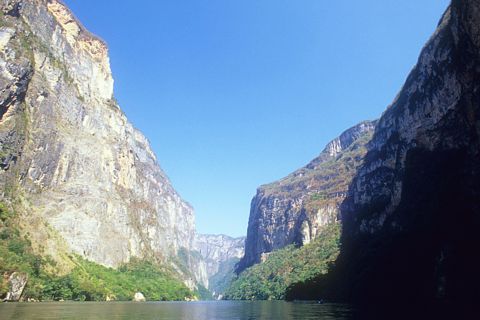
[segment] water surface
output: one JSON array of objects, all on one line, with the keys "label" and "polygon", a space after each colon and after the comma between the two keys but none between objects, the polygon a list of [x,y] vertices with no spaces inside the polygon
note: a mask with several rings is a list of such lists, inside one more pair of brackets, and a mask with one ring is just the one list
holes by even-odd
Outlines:
[{"label": "water surface", "polygon": [[317,320],[352,319],[352,311],[348,306],[335,304],[301,303],[297,303],[278,301],[258,301],[254,302],[226,301],[211,301],[206,302],[153,302],[143,303],[121,302],[58,302],[46,303],[8,303],[0,304],[0,320],[47,320],[59,319],[66,320],[103,319],[148,320],[152,319],[161,320],[204,320],[227,319],[238,320],[269,319],[275,320],[288,319]]}]

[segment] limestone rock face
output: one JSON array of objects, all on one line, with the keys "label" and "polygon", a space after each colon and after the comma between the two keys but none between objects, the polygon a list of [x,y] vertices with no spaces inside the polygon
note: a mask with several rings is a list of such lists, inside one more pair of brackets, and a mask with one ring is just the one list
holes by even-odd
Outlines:
[{"label": "limestone rock face", "polygon": [[478,255],[480,219],[480,2],[476,0],[454,0],[442,18],[436,31],[424,48],[415,67],[397,97],[379,121],[363,165],[354,179],[342,209],[343,230],[342,247],[337,273],[342,277],[330,290],[334,296],[339,294],[339,283],[346,281],[345,291],[340,291],[341,299],[367,303],[373,301],[399,301],[408,295],[410,303],[424,304],[434,300],[477,304],[476,297],[480,296],[479,259]]},{"label": "limestone rock face", "polygon": [[134,302],[145,302],[146,300],[145,296],[140,292],[136,292],[133,299]]},{"label": "limestone rock face", "polygon": [[[180,249],[178,255],[183,266],[188,268],[189,274],[188,273],[189,278],[185,282],[188,288],[192,290],[198,289],[198,284],[200,284],[206,288],[208,288],[209,284],[209,277],[207,271],[207,265],[205,260],[196,249],[195,241],[191,250],[188,250],[184,248]],[[182,274],[181,267],[177,271]],[[174,269],[177,266],[173,265]]]},{"label": "limestone rock face", "polygon": [[194,248],[200,255],[202,260],[206,266],[206,274],[208,278],[208,284],[207,288],[213,293],[214,297],[219,298],[223,294],[234,274],[234,268],[236,264],[244,255],[245,237],[234,238],[224,235],[215,235],[197,234],[195,239]]},{"label": "limestone rock face", "polygon": [[28,277],[27,274],[20,273],[18,272],[14,272],[9,276],[8,280],[9,290],[4,300],[6,301],[15,302],[20,301],[22,297],[23,292],[28,281]]},{"label": "limestone rock face", "polygon": [[241,258],[244,254],[244,249],[245,237],[234,238],[224,235],[215,235],[197,234],[195,241],[195,250],[199,252],[204,259],[207,265],[207,273],[209,278],[218,273],[220,264],[223,262],[233,258]]},{"label": "limestone rock face", "polygon": [[351,128],[329,143],[319,156],[307,165],[279,181],[260,187],[252,201],[245,250],[245,254],[237,268],[238,273],[254,264],[261,262],[263,257],[270,252],[293,243],[300,245],[306,244],[313,240],[324,225],[338,222],[339,206],[345,198],[349,184],[358,167],[362,163],[366,150],[366,145],[373,133],[376,122],[363,122]]},{"label": "limestone rock face", "polygon": [[116,266],[134,257],[148,257],[162,260],[177,254],[180,248],[192,249],[195,231],[193,210],[178,194],[161,168],[146,138],[132,126],[113,98],[113,83],[106,44],[86,30],[60,0],[0,0],[0,182],[3,199],[15,203],[21,216],[23,230],[29,233],[34,247],[61,260],[62,255],[71,252],[107,266]]}]

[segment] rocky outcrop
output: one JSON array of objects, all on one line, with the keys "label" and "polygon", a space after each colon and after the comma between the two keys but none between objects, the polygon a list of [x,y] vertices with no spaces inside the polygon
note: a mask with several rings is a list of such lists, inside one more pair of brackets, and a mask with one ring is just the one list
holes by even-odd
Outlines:
[{"label": "rocky outcrop", "polygon": [[17,302],[21,300],[23,293],[28,281],[28,275],[23,273],[15,272],[8,277],[8,288],[9,288],[5,298],[3,299],[4,301],[13,302]]},{"label": "rocky outcrop", "polygon": [[116,266],[134,257],[145,257],[163,261],[177,254],[181,248],[191,249],[194,241],[194,214],[189,204],[182,200],[161,168],[146,138],[132,126],[120,109],[113,96],[113,83],[106,44],[87,31],[60,0],[0,0],[0,183],[3,199],[15,204],[20,216],[22,230],[27,233],[36,249],[61,261],[71,252],[107,266]]},{"label": "rocky outcrop", "polygon": [[345,198],[350,183],[366,152],[366,143],[371,139],[376,122],[363,122],[346,131],[329,143],[319,156],[303,168],[296,171],[283,179],[268,185],[261,186],[252,201],[245,250],[245,254],[237,268],[237,273],[263,260],[268,253],[293,243],[300,245],[307,244],[316,237],[324,226],[338,221],[339,206]]},{"label": "rocky outcrop", "polygon": [[145,302],[146,300],[145,296],[140,292],[136,292],[133,298],[133,302]]},{"label": "rocky outcrop", "polygon": [[209,281],[207,287],[217,299],[223,293],[234,273],[234,266],[244,255],[245,237],[234,238],[224,235],[211,235],[197,234],[195,240],[194,248],[200,254],[201,258],[206,264],[206,273]]},{"label": "rocky outcrop", "polygon": [[202,285],[203,287],[208,288],[209,284],[209,278],[207,272],[207,265],[204,259],[196,249],[194,241],[192,250],[188,250],[185,248],[181,248],[178,253],[178,257],[180,262],[180,266],[173,265],[181,275],[182,274],[189,276],[184,283],[192,290],[198,289],[198,284]]},{"label": "rocky outcrop", "polygon": [[480,119],[480,3],[476,0],[454,0],[443,16],[436,31],[424,48],[416,65],[398,96],[379,121],[363,165],[355,176],[342,209],[343,228],[341,253],[337,264],[328,277],[317,282],[320,296],[367,305],[375,301],[375,306],[396,303],[408,297],[409,311],[413,305],[423,307],[431,303],[439,303],[443,306],[447,303],[471,304],[476,306],[480,291],[478,246],[480,242]]},{"label": "rocky outcrop", "polygon": [[219,270],[220,263],[233,258],[241,258],[244,254],[244,247],[245,237],[234,238],[224,235],[213,235],[197,234],[195,241],[195,250],[197,250],[205,260],[207,264],[207,273],[209,277],[215,275]]}]

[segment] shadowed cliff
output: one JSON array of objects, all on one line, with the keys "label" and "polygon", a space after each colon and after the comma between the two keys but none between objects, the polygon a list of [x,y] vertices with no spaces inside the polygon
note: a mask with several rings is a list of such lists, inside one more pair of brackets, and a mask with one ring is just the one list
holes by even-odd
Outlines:
[{"label": "shadowed cliff", "polygon": [[424,48],[416,65],[398,96],[379,121],[363,164],[350,185],[348,195],[341,207],[341,217],[343,225],[341,253],[336,264],[327,275],[290,287],[288,298],[327,299],[352,302],[362,305],[377,305],[406,302],[410,305],[475,303],[480,294],[479,259],[478,255],[480,216],[480,2],[472,0],[455,0],[443,16],[435,33]]}]

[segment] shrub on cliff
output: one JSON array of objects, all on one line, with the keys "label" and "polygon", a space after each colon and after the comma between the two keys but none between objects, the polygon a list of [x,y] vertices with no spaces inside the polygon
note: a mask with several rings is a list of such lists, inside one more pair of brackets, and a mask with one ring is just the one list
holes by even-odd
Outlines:
[{"label": "shrub on cliff", "polygon": [[265,262],[255,265],[241,273],[232,283],[226,292],[225,299],[236,300],[276,300],[285,299],[287,288],[294,283],[302,282],[315,277],[328,271],[328,266],[337,258],[339,251],[340,224],[332,224],[325,227],[318,237],[311,243],[302,247],[298,248],[292,245],[270,253]]}]

